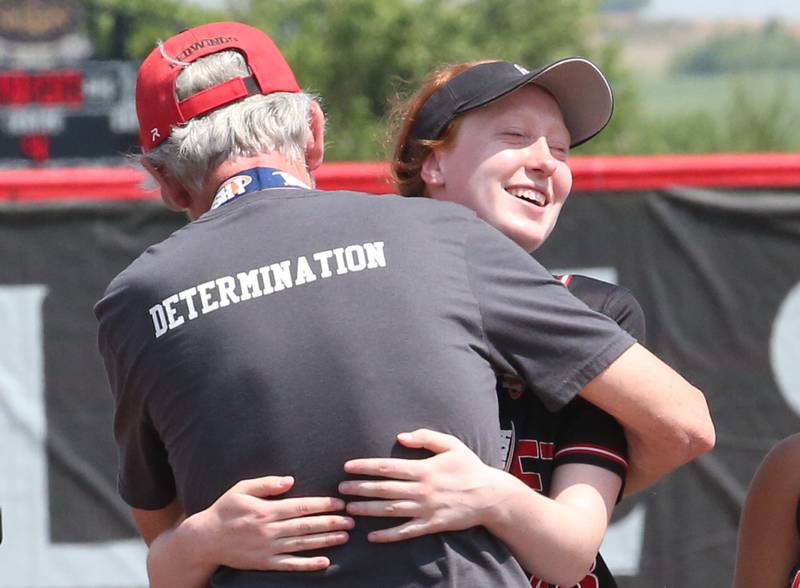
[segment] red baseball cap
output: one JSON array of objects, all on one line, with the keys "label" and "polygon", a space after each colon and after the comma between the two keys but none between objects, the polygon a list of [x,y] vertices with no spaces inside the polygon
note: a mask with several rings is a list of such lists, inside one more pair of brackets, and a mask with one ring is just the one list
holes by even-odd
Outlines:
[{"label": "red baseball cap", "polygon": [[[300,88],[290,67],[273,41],[262,31],[245,24],[233,22],[216,22],[188,29],[172,37],[154,49],[143,62],[139,70],[136,91],[136,106],[140,129],[140,143],[143,150],[148,151],[156,147],[168,138],[173,128],[212,111],[252,95],[279,92],[299,92]],[[201,91],[185,100],[179,100],[176,94],[175,81],[184,67],[201,57],[227,50],[234,50],[243,54],[251,72],[249,77],[237,77]]]}]

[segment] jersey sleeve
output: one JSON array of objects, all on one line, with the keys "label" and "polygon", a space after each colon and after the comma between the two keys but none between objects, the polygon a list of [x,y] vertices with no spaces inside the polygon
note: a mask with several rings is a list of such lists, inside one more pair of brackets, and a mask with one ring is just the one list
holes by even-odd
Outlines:
[{"label": "jersey sleeve", "polygon": [[560,277],[560,281],[565,284],[572,293],[591,308],[611,318],[640,343],[645,343],[646,337],[645,317],[642,308],[632,293],[627,288],[585,276],[574,274],[568,274]]},{"label": "jersey sleeve", "polygon": [[582,398],[578,396],[559,413],[559,424],[554,453],[554,467],[569,463],[579,463],[597,466],[612,471],[624,480],[628,468],[627,453],[627,444],[623,428],[613,417]]},{"label": "jersey sleeve", "polygon": [[95,313],[99,321],[98,346],[103,359],[115,404],[114,423],[114,434],[118,450],[118,490],[123,500],[132,507],[147,510],[156,510],[166,506],[176,497],[176,487],[166,450],[148,415],[146,407],[145,384],[139,380],[129,358],[116,350],[114,343],[121,335],[126,336],[130,331],[123,326],[132,322],[124,320],[126,309],[122,294],[125,288],[113,282],[106,295],[95,307]]},{"label": "jersey sleeve", "polygon": [[[584,463],[604,468],[617,473],[624,481],[627,468],[627,443],[622,426],[612,417],[597,407],[580,398],[576,398],[561,411],[553,466],[568,463]],[[560,279],[572,293],[591,308],[609,317],[640,342],[645,342],[645,321],[643,312],[638,302],[628,289],[588,277],[577,275],[567,275]]]},{"label": "jersey sleeve", "polygon": [[639,342],[643,344],[646,342],[646,323],[643,311],[639,303],[629,290],[621,287],[616,287],[609,297],[605,308],[602,312],[611,318]]},{"label": "jersey sleeve", "polygon": [[574,398],[583,387],[618,358],[635,340],[610,319],[591,310],[573,296],[537,262],[516,244],[492,227],[476,219],[468,226],[465,242],[465,258],[470,286],[478,304],[489,359],[494,363],[497,372],[519,374],[549,410],[557,410]]}]

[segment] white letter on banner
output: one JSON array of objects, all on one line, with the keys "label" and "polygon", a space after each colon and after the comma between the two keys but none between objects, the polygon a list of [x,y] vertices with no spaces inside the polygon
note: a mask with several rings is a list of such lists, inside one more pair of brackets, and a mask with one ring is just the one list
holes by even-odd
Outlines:
[{"label": "white letter on banner", "polygon": [[797,283],[789,293],[782,303],[777,312],[773,325],[770,341],[770,357],[775,379],[782,394],[789,405],[800,416],[800,360],[800,305],[800,283]]},{"label": "white letter on banner", "polygon": [[102,586],[110,588],[135,588],[147,585],[145,562],[146,550],[143,542],[137,539],[91,543],[50,543],[47,461],[45,448],[46,428],[44,389],[44,350],[42,305],[48,289],[43,285],[20,285],[16,286],[0,286],[0,367],[0,495],[0,505],[3,511],[3,542],[0,546],[0,588],[73,588],[77,586]]}]

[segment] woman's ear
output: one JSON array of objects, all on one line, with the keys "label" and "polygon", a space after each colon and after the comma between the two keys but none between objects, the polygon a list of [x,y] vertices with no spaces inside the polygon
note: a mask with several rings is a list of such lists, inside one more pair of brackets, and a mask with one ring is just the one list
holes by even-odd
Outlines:
[{"label": "woman's ear", "polygon": [[143,157],[140,162],[147,171],[159,184],[161,197],[167,207],[173,211],[182,212],[187,211],[190,207],[192,203],[192,199],[190,193],[176,180],[153,165],[150,161]]},{"label": "woman's ear", "polygon": [[428,154],[423,162],[420,172],[420,176],[424,183],[429,187],[441,187],[445,184],[440,153],[434,149]]},{"label": "woman's ear", "polygon": [[320,166],[324,158],[324,148],[325,118],[321,108],[317,101],[313,101],[311,106],[310,121],[311,134],[306,145],[305,153],[306,159],[306,165],[309,170],[314,170]]}]

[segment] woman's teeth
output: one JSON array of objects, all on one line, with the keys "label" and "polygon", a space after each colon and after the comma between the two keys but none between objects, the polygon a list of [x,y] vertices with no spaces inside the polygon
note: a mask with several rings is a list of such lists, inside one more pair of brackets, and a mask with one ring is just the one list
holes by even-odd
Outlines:
[{"label": "woman's teeth", "polygon": [[513,196],[533,203],[539,206],[544,206],[546,203],[545,195],[535,190],[516,188],[508,188],[506,191]]}]

